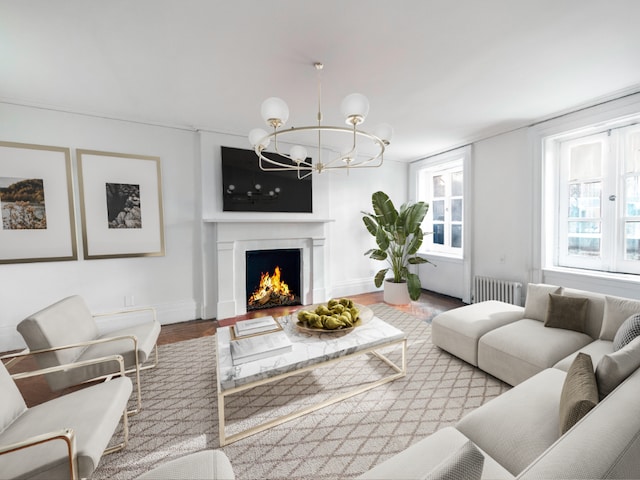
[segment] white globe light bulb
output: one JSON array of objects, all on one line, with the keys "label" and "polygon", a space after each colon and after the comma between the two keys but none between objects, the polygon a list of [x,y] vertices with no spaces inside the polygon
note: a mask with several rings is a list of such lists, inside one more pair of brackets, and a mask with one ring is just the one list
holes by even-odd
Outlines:
[{"label": "white globe light bulb", "polygon": [[297,163],[299,163],[303,161],[307,158],[307,150],[303,146],[295,145],[290,150],[290,157]]},{"label": "white globe light bulb", "polygon": [[388,145],[393,135],[393,127],[386,123],[378,125],[374,131],[375,135],[382,140],[385,145]]},{"label": "white globe light bulb", "polygon": [[275,128],[282,126],[287,122],[289,115],[289,110],[287,104],[281,99],[277,97],[270,97],[263,102],[261,108],[261,114],[266,124]]},{"label": "white globe light bulb", "polygon": [[264,138],[268,136],[267,132],[262,129],[257,128],[250,131],[248,136],[250,143],[254,148],[259,145],[262,149],[267,148],[270,143],[270,138]]},{"label": "white globe light bulb", "polygon": [[357,93],[352,93],[344,98],[341,104],[341,111],[345,119],[347,124],[356,125],[363,122],[368,114],[369,110],[369,101],[364,95]]}]

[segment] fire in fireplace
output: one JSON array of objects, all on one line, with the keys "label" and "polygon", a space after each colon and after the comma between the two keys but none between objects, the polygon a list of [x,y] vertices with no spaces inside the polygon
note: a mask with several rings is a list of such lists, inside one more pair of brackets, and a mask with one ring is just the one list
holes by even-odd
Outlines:
[{"label": "fire in fireplace", "polygon": [[276,250],[259,250],[246,252],[247,275],[246,279],[247,293],[247,311],[290,305],[300,305],[300,279],[301,275],[300,268],[300,249],[278,249]]}]

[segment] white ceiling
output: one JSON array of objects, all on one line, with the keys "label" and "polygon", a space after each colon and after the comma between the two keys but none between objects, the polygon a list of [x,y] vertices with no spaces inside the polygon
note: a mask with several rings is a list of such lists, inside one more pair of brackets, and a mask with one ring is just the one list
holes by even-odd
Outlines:
[{"label": "white ceiling", "polygon": [[317,109],[315,60],[323,62],[322,84],[324,123],[342,125],[338,107],[343,96],[356,90],[370,98],[371,108],[364,131],[384,121],[392,124],[396,132],[384,158],[408,161],[606,99],[640,90],[640,0],[249,0],[0,0],[0,100],[134,120],[198,128],[245,136],[252,127],[264,127],[259,110],[263,99],[278,95],[290,104],[290,125],[314,124]]}]

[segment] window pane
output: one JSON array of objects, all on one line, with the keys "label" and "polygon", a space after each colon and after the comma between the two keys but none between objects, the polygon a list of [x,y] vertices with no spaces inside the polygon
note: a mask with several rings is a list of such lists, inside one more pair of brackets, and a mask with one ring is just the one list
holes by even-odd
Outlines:
[{"label": "window pane", "polygon": [[437,200],[433,202],[433,220],[436,221],[444,221],[445,219],[445,204],[444,200]]},{"label": "window pane", "polygon": [[640,222],[625,222],[625,231],[626,243],[625,260],[640,260]]},{"label": "window pane", "polygon": [[569,218],[600,218],[601,190],[601,182],[591,182],[589,183],[583,183],[571,184],[569,187]]},{"label": "window pane", "polygon": [[434,197],[444,197],[445,195],[445,181],[444,176],[440,175],[438,176],[434,176],[433,179],[433,185]]},{"label": "window pane", "polygon": [[462,199],[452,199],[451,202],[451,221],[462,221]]},{"label": "window pane", "polygon": [[627,143],[628,148],[625,157],[626,158],[625,165],[625,173],[640,173],[640,132],[636,132],[632,134],[629,134],[628,138]]},{"label": "window pane", "polygon": [[601,142],[586,144],[575,147],[571,149],[570,164],[570,181],[585,179],[598,178],[602,176],[601,163],[602,165],[602,153]]},{"label": "window pane", "polygon": [[434,224],[433,227],[433,243],[436,244],[444,245],[444,224]]},{"label": "window pane", "polygon": [[462,225],[452,225],[451,228],[451,247],[456,248],[461,248],[462,246]]},{"label": "window pane", "polygon": [[460,172],[455,172],[451,174],[452,190],[451,196],[463,196],[463,174],[460,170]]},{"label": "window pane", "polygon": [[600,222],[585,222],[573,221],[568,223],[568,229],[569,233],[600,233],[601,231],[600,226]]},{"label": "window pane", "polygon": [[625,196],[626,200],[625,208],[627,216],[640,216],[640,176],[633,176],[631,177],[627,177],[626,180]]},{"label": "window pane", "polygon": [[571,255],[594,257],[598,257],[600,254],[600,239],[587,237],[570,236],[568,239],[568,253]]}]

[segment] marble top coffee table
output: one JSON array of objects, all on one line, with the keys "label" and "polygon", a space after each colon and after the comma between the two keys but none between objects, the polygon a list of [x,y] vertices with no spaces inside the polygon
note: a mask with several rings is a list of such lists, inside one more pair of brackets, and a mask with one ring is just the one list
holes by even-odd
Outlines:
[{"label": "marble top coffee table", "polygon": [[[230,327],[219,328],[216,333],[217,341],[217,385],[220,447],[228,444],[366,391],[406,375],[406,334],[375,316],[368,322],[345,334],[321,333],[310,334],[298,331],[296,324],[296,313],[277,319],[292,342],[292,351],[287,353],[234,366],[232,362],[230,347]],[[354,356],[370,353],[393,368],[394,373],[358,387],[318,403],[228,436],[225,432],[225,397],[268,383],[277,381],[283,378],[341,361]],[[377,351],[391,346],[398,346],[401,350],[401,361],[399,366]]]}]

